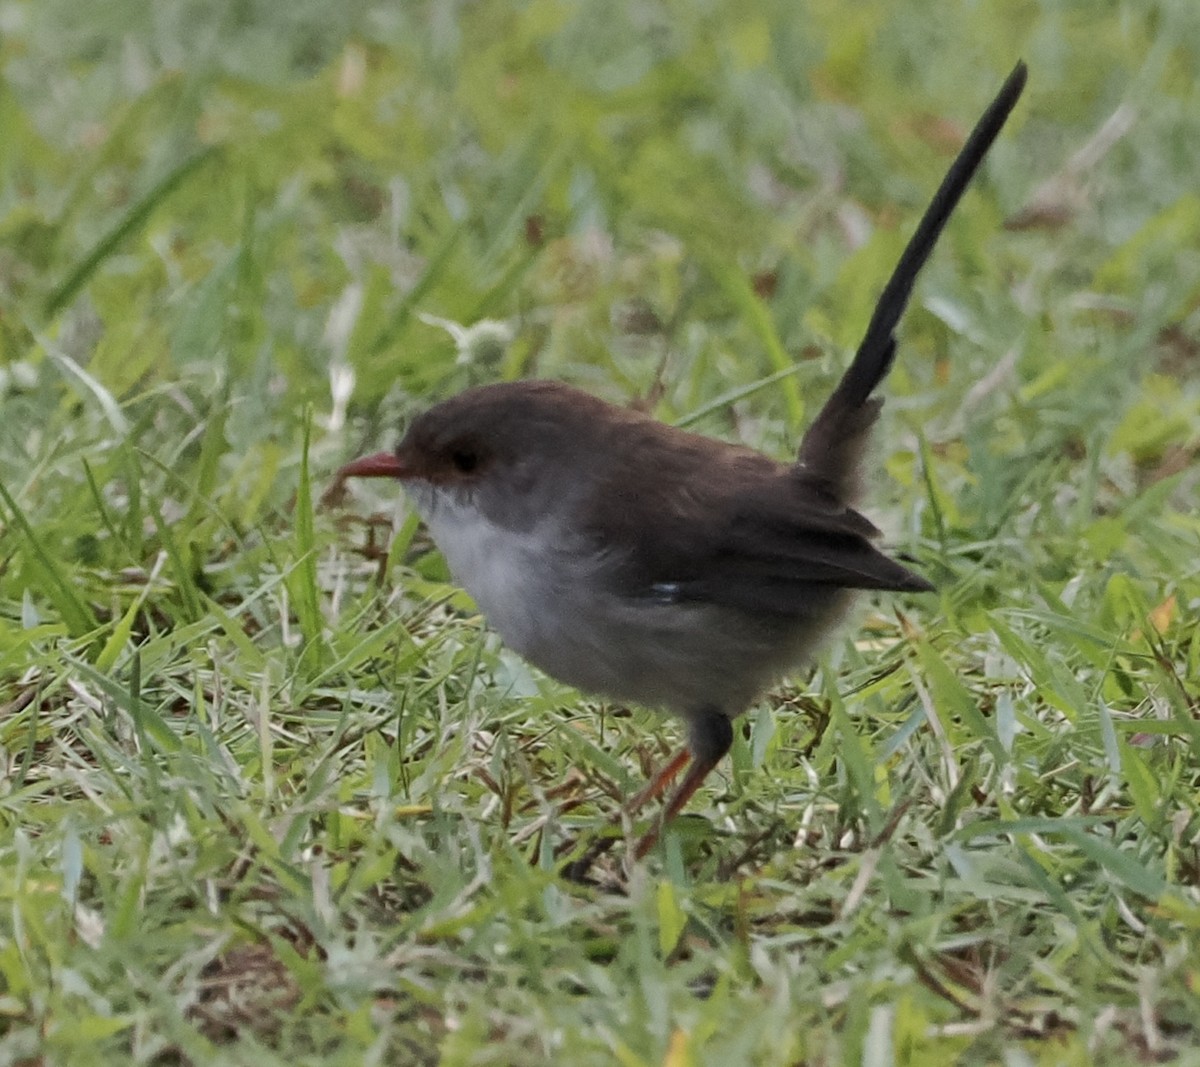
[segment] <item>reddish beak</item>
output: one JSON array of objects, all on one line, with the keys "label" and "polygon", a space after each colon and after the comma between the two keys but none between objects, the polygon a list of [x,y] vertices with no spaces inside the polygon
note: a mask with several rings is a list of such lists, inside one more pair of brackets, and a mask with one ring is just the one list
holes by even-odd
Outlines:
[{"label": "reddish beak", "polygon": [[394,452],[380,452],[359,458],[340,468],[336,475],[336,481],[341,482],[350,477],[387,477],[402,479],[411,475],[411,470],[403,464]]},{"label": "reddish beak", "polygon": [[401,479],[411,476],[412,470],[404,465],[394,452],[379,452],[353,461],[338,470],[332,482],[321,498],[322,506],[333,507],[341,505],[345,495],[345,484],[347,479],[353,477],[386,477]]}]

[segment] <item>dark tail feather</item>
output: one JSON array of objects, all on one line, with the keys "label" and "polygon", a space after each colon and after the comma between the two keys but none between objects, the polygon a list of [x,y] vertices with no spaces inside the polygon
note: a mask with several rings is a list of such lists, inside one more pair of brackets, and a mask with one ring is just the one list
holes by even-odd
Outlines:
[{"label": "dark tail feather", "polygon": [[853,362],[806,433],[799,450],[798,464],[808,476],[818,478],[830,492],[848,503],[857,495],[862,454],[868,433],[883,402],[870,397],[872,392],[889,371],[895,355],[894,331],[912,293],[916,278],[929,256],[948,219],[1022,93],[1028,72],[1024,62],[1018,62],[991,104],[983,114],[945,176],[883,290]]}]

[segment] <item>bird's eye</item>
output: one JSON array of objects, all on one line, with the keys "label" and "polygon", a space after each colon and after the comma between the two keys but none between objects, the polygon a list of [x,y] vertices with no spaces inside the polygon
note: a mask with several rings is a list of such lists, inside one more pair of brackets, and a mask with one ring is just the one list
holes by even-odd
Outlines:
[{"label": "bird's eye", "polygon": [[469,473],[476,469],[478,462],[478,456],[474,451],[467,449],[457,449],[451,455],[451,462],[455,469],[461,473]]}]

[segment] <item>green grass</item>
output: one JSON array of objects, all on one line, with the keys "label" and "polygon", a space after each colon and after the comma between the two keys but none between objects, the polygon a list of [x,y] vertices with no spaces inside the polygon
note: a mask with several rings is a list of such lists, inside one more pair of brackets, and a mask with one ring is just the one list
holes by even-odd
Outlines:
[{"label": "green grass", "polygon": [[[1200,16],[1191,0],[1092,7],[1049,3],[528,3],[7,2],[0,18],[0,1064],[954,1064],[1200,1063],[1200,196]],[[604,707],[533,672],[488,635],[389,486],[358,486],[340,509],[319,504],[338,464],[394,441],[403,417],[474,380],[550,375],[785,457],[848,357],[884,277],[965,132],[1018,56],[1030,62],[1030,89],[921,281],[887,393],[871,512],[939,587],[937,595],[869,601],[811,672],[790,679],[744,718],[733,752],[655,854],[625,877],[614,855],[600,889],[557,879],[551,849],[573,829],[599,827],[679,738],[678,726],[645,710]],[[459,349],[429,317],[505,320],[514,336]],[[1067,163],[1124,104],[1125,134],[1078,171]],[[1005,228],[1057,174],[1030,227]]]}]

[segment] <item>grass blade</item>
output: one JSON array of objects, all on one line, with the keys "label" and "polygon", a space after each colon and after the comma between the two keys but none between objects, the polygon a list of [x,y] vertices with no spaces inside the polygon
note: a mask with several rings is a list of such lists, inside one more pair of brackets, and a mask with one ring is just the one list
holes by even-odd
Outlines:
[{"label": "grass blade", "polygon": [[96,630],[98,622],[90,607],[76,592],[71,582],[47,552],[36,532],[2,481],[0,481],[0,495],[6,504],[26,546],[26,560],[38,586],[55,606],[72,636],[79,637]]},{"label": "grass blade", "polygon": [[125,213],[96,243],[46,299],[44,308],[47,318],[52,317],[70,302],[104,260],[145,223],[153,211],[215,154],[215,148],[206,148],[187,158],[170,171],[129,207]]}]

